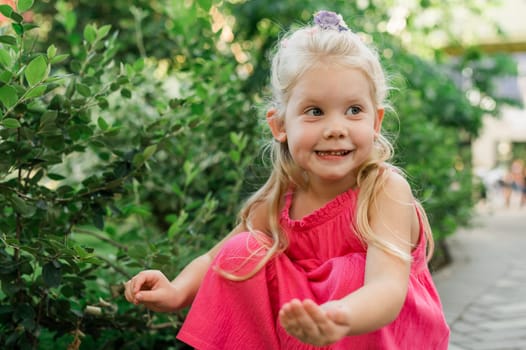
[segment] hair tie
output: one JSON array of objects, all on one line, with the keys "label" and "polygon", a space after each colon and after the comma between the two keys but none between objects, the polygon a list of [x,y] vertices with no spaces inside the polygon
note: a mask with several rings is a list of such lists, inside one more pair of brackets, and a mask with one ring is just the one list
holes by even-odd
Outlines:
[{"label": "hair tie", "polygon": [[336,30],[339,32],[346,31],[350,31],[347,25],[340,14],[334,13],[336,12],[322,10],[315,13],[314,18],[314,23],[319,27],[324,30]]}]

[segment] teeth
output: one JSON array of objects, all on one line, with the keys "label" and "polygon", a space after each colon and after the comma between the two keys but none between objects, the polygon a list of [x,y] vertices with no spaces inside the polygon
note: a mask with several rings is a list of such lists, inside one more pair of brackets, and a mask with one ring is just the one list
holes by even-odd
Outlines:
[{"label": "teeth", "polygon": [[349,153],[349,151],[317,151],[317,153],[321,156],[343,156]]}]

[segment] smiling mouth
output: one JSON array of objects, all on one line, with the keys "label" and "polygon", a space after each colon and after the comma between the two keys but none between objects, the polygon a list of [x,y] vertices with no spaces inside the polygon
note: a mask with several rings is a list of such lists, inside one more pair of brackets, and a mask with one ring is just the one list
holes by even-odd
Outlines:
[{"label": "smiling mouth", "polygon": [[349,154],[352,152],[349,150],[340,150],[336,151],[315,151],[317,155],[322,156],[344,156]]}]

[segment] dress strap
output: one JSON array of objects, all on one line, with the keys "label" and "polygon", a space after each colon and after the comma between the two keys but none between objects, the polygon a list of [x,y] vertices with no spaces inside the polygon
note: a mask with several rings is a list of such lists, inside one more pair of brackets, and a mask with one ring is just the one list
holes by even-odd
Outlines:
[{"label": "dress strap", "polygon": [[417,215],[419,227],[419,235],[418,240],[412,252],[413,262],[412,266],[412,270],[421,271],[425,266],[427,264],[426,257],[427,236],[426,235],[423,215],[420,210],[419,206],[415,202],[415,210]]}]

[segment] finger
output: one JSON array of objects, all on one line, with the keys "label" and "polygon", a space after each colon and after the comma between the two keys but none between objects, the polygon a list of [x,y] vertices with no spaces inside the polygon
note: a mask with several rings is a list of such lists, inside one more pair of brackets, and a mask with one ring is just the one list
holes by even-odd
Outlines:
[{"label": "finger", "polygon": [[288,333],[293,336],[299,338],[300,334],[301,336],[302,329],[298,322],[294,309],[300,305],[300,300],[293,300],[283,305],[279,313],[279,320],[282,326],[286,331]]},{"label": "finger", "polygon": [[302,304],[305,315],[303,319],[308,320],[308,322],[304,323],[305,330],[307,332],[313,336],[318,336],[330,327],[330,321],[327,317],[324,310],[320,306],[310,299],[305,299]]},{"label": "finger", "polygon": [[301,302],[297,299],[294,299],[289,302],[284,304],[281,309],[279,313],[280,320],[285,324],[289,326],[294,326],[297,322],[297,316],[296,318],[297,311],[296,309],[301,306]]},{"label": "finger", "polygon": [[127,301],[132,302],[132,297],[130,287],[130,281],[128,281],[124,283],[125,290],[124,291],[124,295]]},{"label": "finger", "polygon": [[291,316],[295,321],[295,325],[301,329],[303,333],[309,335],[316,331],[317,334],[317,327],[315,323],[310,314],[306,311],[304,302],[300,302],[299,300],[291,304]]},{"label": "finger", "polygon": [[156,291],[141,291],[135,295],[135,300],[140,303],[144,303],[157,302],[161,299]]},{"label": "finger", "polygon": [[133,302],[134,302],[134,297],[135,293],[134,290],[134,283],[133,279],[126,283],[125,290],[125,295],[128,301]]},{"label": "finger", "polygon": [[315,339],[317,340],[318,344],[326,344],[331,343],[340,339],[347,334],[348,323],[337,324],[329,315],[328,311],[321,306],[309,301],[304,303],[306,311],[309,313],[316,325],[317,329],[317,333],[313,333]]},{"label": "finger", "polygon": [[327,313],[317,304],[313,301],[311,300],[306,300],[303,302],[303,306],[305,310],[309,315],[312,320],[316,323],[318,327],[322,326],[326,326],[329,322],[330,321],[328,317],[327,318]]},{"label": "finger", "polygon": [[138,293],[142,288],[144,283],[145,283],[147,278],[147,274],[143,272],[139,273],[139,274],[132,278],[132,292],[134,295]]}]

